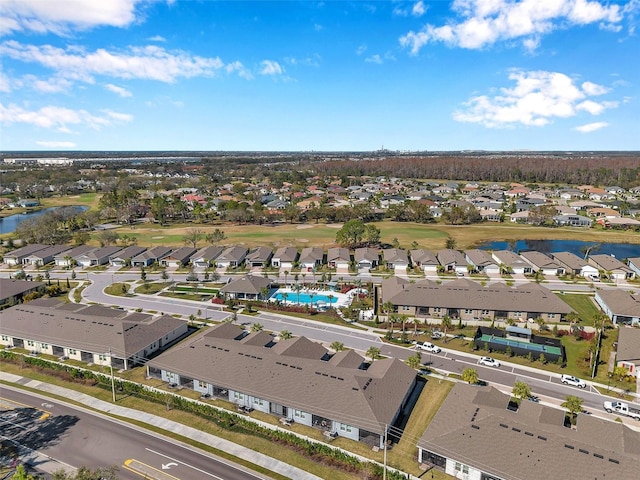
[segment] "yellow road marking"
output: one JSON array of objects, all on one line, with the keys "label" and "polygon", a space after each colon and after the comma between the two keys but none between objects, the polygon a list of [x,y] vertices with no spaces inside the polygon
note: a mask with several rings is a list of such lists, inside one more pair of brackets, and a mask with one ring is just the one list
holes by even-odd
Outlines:
[{"label": "yellow road marking", "polygon": [[166,472],[157,469],[140,461],[133,459],[127,459],[123,464],[124,468],[148,480],[179,480],[178,478]]}]

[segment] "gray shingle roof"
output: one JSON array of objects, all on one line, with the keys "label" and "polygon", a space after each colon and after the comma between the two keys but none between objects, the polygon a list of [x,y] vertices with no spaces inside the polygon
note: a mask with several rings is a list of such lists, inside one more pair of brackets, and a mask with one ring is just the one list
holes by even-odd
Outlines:
[{"label": "gray shingle roof", "polygon": [[262,288],[268,288],[271,284],[271,280],[260,276],[250,275],[245,275],[242,277],[235,279],[220,289],[220,292],[225,293],[237,293],[259,295]]},{"label": "gray shingle roof", "polygon": [[459,383],[455,385],[417,445],[423,448],[507,480],[572,479],[598,479],[635,480],[640,470],[640,457],[638,453],[640,434],[621,424],[600,419],[592,416],[579,415],[576,431],[563,426],[564,411],[536,403],[523,401],[517,413],[506,409],[510,395],[500,393],[492,387],[478,387]]},{"label": "gray shingle roof", "polygon": [[293,247],[281,247],[276,250],[273,258],[278,259],[282,262],[294,262],[298,257],[298,252],[297,248]]},{"label": "gray shingle roof", "polygon": [[550,254],[557,262],[571,270],[581,270],[588,263],[583,259],[572,253],[568,252],[558,252]]},{"label": "gray shingle roof", "polygon": [[[45,285],[43,282],[38,282],[22,280],[8,279],[2,278],[0,281],[0,303],[4,303],[8,298],[27,293]],[[2,325],[0,322],[0,328]]]},{"label": "gray shingle roof", "polygon": [[618,340],[617,353],[616,357],[617,361],[629,361],[635,363],[636,365],[640,365],[640,329],[627,327],[620,327],[619,331]]},{"label": "gray shingle roof", "polygon": [[[406,395],[415,382],[415,371],[396,359],[389,358],[376,361],[366,370],[335,364],[319,359],[327,352],[325,348],[303,337],[281,341],[271,348],[258,345],[250,345],[228,338],[240,331],[236,326],[226,323],[214,327],[165,352],[149,362],[149,366],[163,369],[280,404],[332,419],[377,433],[382,433],[385,425],[392,421],[401,407]],[[351,356],[343,353],[342,357]]]},{"label": "gray shingle roof", "polygon": [[597,295],[602,299],[612,312],[613,314],[623,316],[637,317],[640,316],[640,294],[631,294],[626,291],[615,289],[603,289],[597,291]]},{"label": "gray shingle roof", "polygon": [[605,272],[608,271],[621,270],[625,272],[631,272],[631,269],[626,265],[616,258],[610,255],[602,254],[596,255],[589,255],[589,263],[591,263],[598,268],[602,268]]}]

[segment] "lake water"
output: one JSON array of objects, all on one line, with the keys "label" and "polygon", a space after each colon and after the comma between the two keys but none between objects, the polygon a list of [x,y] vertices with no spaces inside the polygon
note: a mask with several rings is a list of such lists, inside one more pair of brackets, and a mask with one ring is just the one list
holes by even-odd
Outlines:
[{"label": "lake water", "polygon": [[[65,207],[51,207],[31,212],[11,215],[0,219],[0,234],[13,233],[21,222],[30,218],[35,218],[41,216],[58,208],[67,208]],[[80,206],[70,206],[80,212],[86,211],[89,208],[85,205]]]},{"label": "lake water", "polygon": [[520,240],[516,242],[499,241],[487,242],[477,247],[484,250],[511,250],[515,252],[533,250],[541,252],[546,254],[565,251],[573,253],[581,258],[584,257],[586,248],[595,245],[600,245],[591,249],[590,254],[605,254],[612,255],[621,260],[627,258],[636,257],[640,257],[640,244],[603,243],[579,241],[580,240]]}]

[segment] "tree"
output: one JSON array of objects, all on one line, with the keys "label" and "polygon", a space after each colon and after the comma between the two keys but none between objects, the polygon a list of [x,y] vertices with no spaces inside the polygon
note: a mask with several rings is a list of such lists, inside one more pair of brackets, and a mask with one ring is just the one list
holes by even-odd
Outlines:
[{"label": "tree", "polygon": [[287,340],[292,338],[293,336],[293,335],[290,331],[286,330],[284,330],[280,332],[279,336],[281,340]]},{"label": "tree", "polygon": [[528,384],[522,381],[515,381],[512,391],[512,395],[518,399],[518,405],[521,400],[531,397],[531,390]]},{"label": "tree", "polygon": [[183,237],[183,242],[185,245],[189,245],[193,247],[193,248],[197,248],[197,244],[203,235],[203,230],[197,227],[193,227],[195,228],[190,228],[185,231],[185,235]]},{"label": "tree", "polygon": [[289,273],[289,272],[290,271],[286,270],[282,273],[284,273],[284,284],[286,288],[287,282],[287,277]]},{"label": "tree", "polygon": [[77,231],[73,236],[73,240],[75,245],[84,245],[88,243],[90,241],[91,237],[89,233],[85,231]]},{"label": "tree", "polygon": [[451,318],[447,315],[445,315],[441,321],[441,325],[444,331],[444,342],[447,343],[447,330],[451,328],[452,328],[452,323]]},{"label": "tree", "polygon": [[448,249],[455,249],[457,245],[457,242],[455,238],[448,236],[445,243],[445,248]]},{"label": "tree", "polygon": [[169,206],[166,198],[160,195],[156,195],[151,201],[151,206],[150,211],[154,219],[162,226],[164,226]]},{"label": "tree", "polygon": [[40,477],[29,474],[26,470],[23,464],[19,464],[16,468],[15,472],[14,472],[13,476],[10,477],[10,480],[38,480]]},{"label": "tree", "polygon": [[359,219],[354,219],[346,222],[336,233],[336,243],[343,247],[350,248],[354,248],[360,245],[363,240],[365,232],[365,225],[363,221]]},{"label": "tree", "polygon": [[415,354],[410,356],[406,361],[406,364],[411,368],[416,369],[420,367],[421,363],[421,356],[420,352],[416,352]]},{"label": "tree", "polygon": [[470,384],[474,384],[478,383],[479,378],[478,377],[478,373],[476,369],[469,367],[464,369],[461,376],[462,380],[467,382]]},{"label": "tree", "polygon": [[251,331],[254,332],[258,332],[263,330],[263,325],[259,323],[253,323],[251,326]]},{"label": "tree", "polygon": [[63,471],[58,471],[53,473],[52,480],[118,480],[117,469],[116,465],[104,468],[97,468],[92,470],[84,466],[78,469],[78,471],[74,474]]},{"label": "tree", "polygon": [[343,343],[338,341],[335,341],[331,343],[330,348],[336,352],[336,353],[344,350],[344,345]]},{"label": "tree", "polygon": [[213,231],[213,232],[209,233],[205,236],[205,240],[209,243],[213,245],[217,245],[219,243],[223,241],[227,238],[225,234],[221,229],[217,228]]},{"label": "tree", "polygon": [[567,409],[570,415],[571,422],[574,424],[578,413],[582,412],[583,408],[583,399],[572,395],[568,395],[565,400],[561,405],[562,407]]},{"label": "tree", "polygon": [[371,358],[371,362],[375,361],[377,359],[381,358],[381,352],[379,348],[372,346],[367,349],[366,353],[366,357],[367,357]]}]

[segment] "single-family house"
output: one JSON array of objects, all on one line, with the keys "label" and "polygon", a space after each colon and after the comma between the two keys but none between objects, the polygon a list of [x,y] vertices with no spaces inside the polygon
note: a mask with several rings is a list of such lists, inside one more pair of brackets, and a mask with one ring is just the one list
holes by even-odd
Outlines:
[{"label": "single-family house", "polygon": [[640,433],[622,424],[591,415],[578,415],[575,428],[570,428],[565,419],[565,410],[529,401],[521,401],[517,408],[510,406],[510,395],[490,386],[485,387],[456,383],[441,406],[418,442],[418,462],[426,468],[434,467],[457,479],[470,480],[604,479],[631,480],[637,479],[640,460]]},{"label": "single-family house", "polygon": [[611,255],[601,254],[597,254],[588,256],[588,262],[613,280],[622,280],[634,278],[634,271],[629,267]]},{"label": "single-family house", "polygon": [[552,258],[542,252],[534,251],[524,251],[520,253],[520,257],[530,264],[534,273],[539,271],[544,275],[549,275],[554,276],[563,274],[564,270],[561,265]]},{"label": "single-family house", "polygon": [[65,268],[72,267],[77,264],[77,259],[78,257],[98,248],[94,246],[83,245],[79,245],[68,250],[62,252],[54,256],[54,262],[56,266]]},{"label": "single-family house", "polygon": [[199,250],[193,255],[192,255],[190,260],[192,265],[197,268],[207,268],[213,265],[217,258],[222,252],[224,248],[220,246],[208,246]]},{"label": "single-family house", "polygon": [[217,258],[216,263],[218,267],[227,268],[236,268],[242,265],[249,250],[246,247],[238,246],[227,247]]},{"label": "single-family house", "polygon": [[159,264],[162,259],[167,256],[172,252],[172,248],[161,246],[157,246],[150,249],[144,251],[134,257],[131,258],[131,266],[140,268],[149,266],[155,263]]},{"label": "single-family house", "polygon": [[496,275],[500,273],[500,268],[498,264],[487,251],[478,249],[469,249],[464,252],[466,261],[472,266],[475,271],[489,275]]},{"label": "single-family house", "polygon": [[188,334],[187,321],[168,315],[152,315],[140,313],[129,313],[122,310],[96,305],[87,305],[61,302],[48,298],[40,298],[25,304],[15,306],[0,312],[0,324],[2,328],[0,344],[26,349],[30,351],[47,354],[99,365],[111,365],[115,368],[127,369],[146,361],[150,355],[162,350]]},{"label": "single-family house", "polygon": [[492,251],[492,257],[499,265],[502,271],[504,271],[515,274],[531,274],[531,265],[524,260],[520,256],[509,250]]},{"label": "single-family house", "polygon": [[464,255],[460,251],[453,249],[442,249],[436,252],[436,257],[444,271],[447,272],[466,273],[468,270],[468,263]]},{"label": "single-family house", "polygon": [[108,246],[106,247],[98,248],[87,252],[78,256],[76,260],[79,266],[84,267],[90,267],[103,265],[109,263],[109,259],[118,252],[122,250],[122,248],[118,246]]},{"label": "single-family house", "polygon": [[561,214],[553,216],[553,220],[557,225],[562,226],[590,227],[593,223],[592,219],[587,217],[575,214]]},{"label": "single-family house", "polygon": [[578,275],[586,278],[594,276],[598,276],[598,269],[590,264],[582,258],[570,252],[557,252],[551,253],[551,257],[562,266],[567,274],[572,275]]},{"label": "single-family house", "polygon": [[387,268],[395,271],[396,274],[406,274],[406,270],[409,265],[409,261],[408,256],[406,251],[402,249],[392,248],[382,250],[383,260],[385,263]]},{"label": "single-family house", "polygon": [[192,255],[196,253],[196,248],[186,246],[181,248],[171,251],[171,253],[160,260],[160,265],[167,267],[176,268],[182,267],[188,264]]},{"label": "single-family house", "polygon": [[39,250],[23,258],[23,264],[25,265],[44,266],[54,261],[55,256],[69,251],[72,247],[65,245],[52,245],[44,249]]},{"label": "single-family house", "polygon": [[339,271],[346,272],[348,271],[351,260],[351,255],[349,249],[342,247],[334,247],[328,249],[327,254],[327,264],[330,268],[334,268]]},{"label": "single-family house", "polygon": [[640,257],[632,257],[627,259],[628,265],[629,268],[633,271],[635,276],[639,278],[640,278]]},{"label": "single-family house", "polygon": [[256,268],[265,268],[269,266],[274,253],[272,249],[268,247],[264,246],[260,246],[254,248],[250,250],[245,259],[246,263],[249,267]]},{"label": "single-family house", "polygon": [[146,251],[148,249],[145,247],[133,245],[124,248],[121,250],[110,256],[109,261],[110,265],[116,267],[121,268],[126,266],[131,265],[132,259],[136,257]]},{"label": "single-family house", "polygon": [[299,259],[299,254],[298,249],[294,247],[289,246],[287,247],[281,247],[276,250],[272,258],[271,263],[273,267],[286,269],[290,271],[293,267],[293,264]]},{"label": "single-family house", "polygon": [[322,248],[318,247],[307,247],[302,249],[299,259],[300,268],[302,272],[307,271],[311,271],[323,264],[324,256],[324,252]]},{"label": "single-family house", "polygon": [[618,337],[616,357],[616,365],[624,367],[628,371],[630,375],[640,378],[640,329],[636,328],[626,328],[620,327],[618,333]]},{"label": "single-family house", "polygon": [[50,245],[40,244],[31,244],[6,253],[3,256],[4,263],[10,266],[15,266],[23,264],[23,260],[32,254],[50,247]]},{"label": "single-family house", "polygon": [[433,274],[437,273],[438,269],[439,263],[435,254],[431,251],[423,249],[415,249],[410,251],[410,255],[411,261],[414,267],[417,267],[424,271],[427,275],[429,273]]},{"label": "single-family house", "polygon": [[386,358],[368,364],[363,357],[351,350],[331,354],[325,347],[304,337],[275,341],[275,337],[263,331],[250,333],[230,323],[221,323],[173,348],[147,363],[148,376],[193,389],[197,392],[234,403],[245,409],[251,409],[275,416],[285,423],[294,422],[317,429],[329,437],[341,436],[379,448],[384,446],[386,431],[398,426],[398,422],[411,407],[417,382],[415,371],[398,359]]},{"label": "single-family house", "polygon": [[615,325],[627,325],[640,326],[640,294],[636,293],[632,293],[619,289],[597,289],[594,298],[596,302]]},{"label": "single-family house", "polygon": [[358,269],[359,270],[363,269],[368,271],[378,266],[380,259],[380,255],[379,250],[369,247],[362,247],[356,249],[354,253],[354,260]]}]

